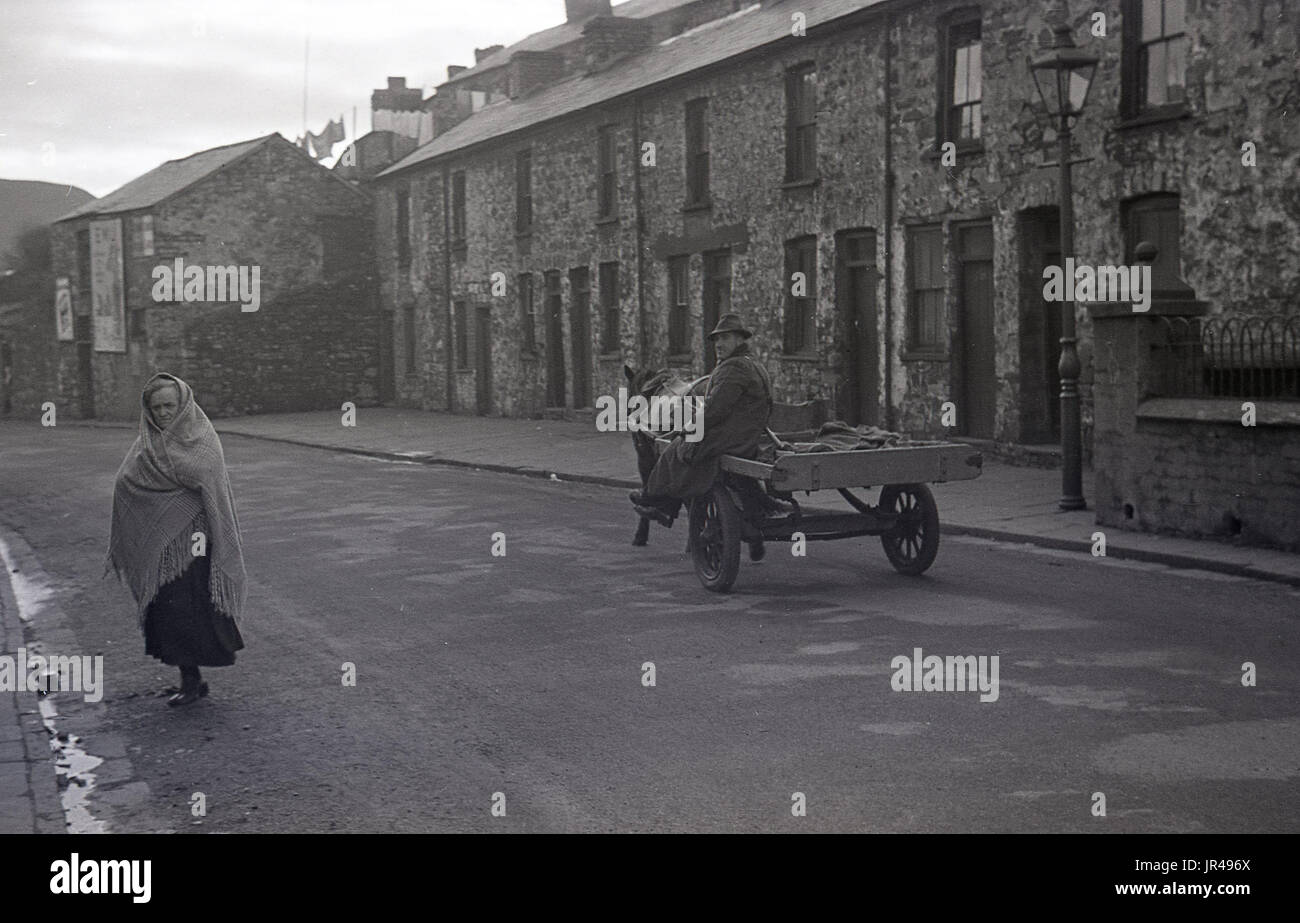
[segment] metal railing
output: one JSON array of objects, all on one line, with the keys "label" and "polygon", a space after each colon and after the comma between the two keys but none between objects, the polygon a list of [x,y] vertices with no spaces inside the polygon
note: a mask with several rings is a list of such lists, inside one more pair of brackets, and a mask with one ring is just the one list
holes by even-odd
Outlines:
[{"label": "metal railing", "polygon": [[1152,386],[1157,396],[1202,398],[1217,397],[1300,400],[1300,316],[1227,314],[1207,317],[1162,316],[1153,347]]}]

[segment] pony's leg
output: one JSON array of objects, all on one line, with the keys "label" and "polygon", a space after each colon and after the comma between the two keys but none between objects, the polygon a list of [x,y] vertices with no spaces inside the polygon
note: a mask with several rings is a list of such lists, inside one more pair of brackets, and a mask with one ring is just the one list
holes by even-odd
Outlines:
[{"label": "pony's leg", "polygon": [[[638,432],[632,434],[638,462],[638,471],[641,483],[641,489],[644,494],[649,475],[654,466],[656,460],[653,442],[648,439],[644,433]],[[650,527],[650,520],[638,516],[638,523],[632,544],[635,548],[647,545]]]}]

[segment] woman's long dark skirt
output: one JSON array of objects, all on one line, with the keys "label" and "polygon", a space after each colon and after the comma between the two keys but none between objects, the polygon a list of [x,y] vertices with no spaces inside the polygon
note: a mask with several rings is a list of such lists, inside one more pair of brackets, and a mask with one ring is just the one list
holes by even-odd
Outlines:
[{"label": "woman's long dark skirt", "polygon": [[245,646],[236,624],[230,617],[216,610],[211,601],[209,587],[210,565],[208,557],[199,555],[180,577],[163,586],[146,611],[145,626],[146,653],[169,665],[182,666],[227,666],[235,663],[235,652]]}]

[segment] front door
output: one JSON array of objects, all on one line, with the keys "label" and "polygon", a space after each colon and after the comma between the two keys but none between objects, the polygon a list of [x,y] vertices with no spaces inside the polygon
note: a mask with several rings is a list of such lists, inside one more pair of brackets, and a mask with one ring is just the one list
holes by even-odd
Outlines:
[{"label": "front door", "polygon": [[837,237],[837,300],[844,339],[842,345],[845,376],[839,392],[839,412],[843,419],[852,425],[866,424],[877,425],[879,420],[878,347],[876,286],[879,275],[876,266],[876,234],[871,230],[844,232]]},{"label": "front door", "polygon": [[960,397],[957,411],[958,429],[961,434],[977,438],[994,439],[997,384],[995,366],[993,263],[993,239],[991,223],[983,222],[958,228],[957,251],[960,273],[959,304],[961,345],[960,352]]},{"label": "front door", "polygon": [[1059,362],[1062,322],[1060,302],[1047,302],[1043,296],[1045,267],[1061,265],[1058,209],[1051,207],[1029,211],[1023,214],[1020,223],[1021,252],[1020,367],[1019,441],[1028,444],[1053,443],[1060,439]]},{"label": "front door", "polygon": [[379,313],[379,400],[381,404],[391,403],[395,399],[396,383],[395,352],[394,347],[395,329],[394,325],[395,313],[391,310],[384,310]]},{"label": "front door", "polygon": [[726,250],[704,253],[704,278],[702,328],[704,348],[704,372],[711,372],[717,363],[715,342],[707,336],[716,328],[722,314],[731,313],[731,285],[730,252]]},{"label": "front door", "polygon": [[559,272],[553,271],[546,273],[546,286],[545,305],[547,329],[546,343],[547,365],[547,406],[554,408],[561,408],[565,406],[565,383],[566,375],[563,342],[563,322]]},{"label": "front door", "polygon": [[491,310],[487,307],[479,307],[476,311],[475,337],[477,414],[482,415],[490,414],[492,410],[491,324]]},{"label": "front door", "polygon": [[591,406],[591,361],[590,280],[588,267],[579,267],[570,270],[570,288],[571,296],[570,329],[573,372],[573,407],[577,409]]},{"label": "front door", "polygon": [[77,384],[81,418],[92,419],[95,415],[93,375],[93,338],[92,316],[79,314],[74,317],[74,333],[76,341],[77,359]]}]

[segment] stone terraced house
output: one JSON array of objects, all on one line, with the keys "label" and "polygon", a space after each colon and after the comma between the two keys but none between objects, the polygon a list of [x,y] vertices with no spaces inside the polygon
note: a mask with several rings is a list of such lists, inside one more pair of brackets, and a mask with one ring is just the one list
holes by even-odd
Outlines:
[{"label": "stone terraced house", "polygon": [[[710,363],[701,334],[721,310],[740,309],[758,328],[757,346],[785,399],[828,396],[839,415],[916,431],[937,432],[940,403],[953,399],[966,435],[1019,443],[1052,442],[1056,325],[1042,298],[1042,268],[1057,259],[1057,180],[1049,126],[1026,65],[1046,27],[1046,3],[837,0],[778,2],[631,0],[612,9],[598,0],[569,0],[567,23],[484,55],[473,68],[453,67],[431,101],[436,137],[381,174],[375,185],[382,304],[393,316],[397,394],[411,405],[514,415],[581,409],[619,383],[624,361],[702,374]],[[1076,199],[1076,258],[1094,264],[1130,263],[1137,236],[1154,237],[1158,283],[1180,277],[1217,310],[1246,307],[1294,311],[1300,289],[1297,122],[1281,114],[1296,101],[1296,9],[1280,3],[1219,0],[1128,0],[1080,8],[1073,19],[1076,42],[1101,59],[1085,113],[1076,128]],[[1249,139],[1260,151],[1256,168],[1243,167],[1240,148]],[[807,271],[807,295],[791,294],[790,271]],[[943,142],[955,143],[956,165],[943,164]],[[1105,15],[1105,36],[1095,36],[1094,6]]]},{"label": "stone terraced house", "polygon": [[[474,67],[453,67],[423,107],[432,114],[432,138],[373,179],[379,299],[391,334],[394,397],[405,406],[507,416],[579,415],[622,385],[624,363],[703,375],[713,362],[703,336],[721,312],[740,310],[757,332],[754,345],[783,401],[824,398],[834,416],[916,434],[957,436],[1049,461],[1059,434],[1059,304],[1044,299],[1044,269],[1061,263],[1055,131],[1028,66],[1062,20],[1078,46],[1099,59],[1084,112],[1073,127],[1075,260],[1093,266],[1134,266],[1139,242],[1154,243],[1153,286],[1166,308],[1176,301],[1193,314],[1300,315],[1300,7],[1277,0],[1112,0],[1084,5],[1032,0],[627,0],[566,0],[566,22],[507,47],[479,49]],[[1231,474],[1253,447],[1229,439],[1236,448],[1217,460],[1172,458],[1157,480],[1184,485],[1175,499],[1118,475],[1099,500],[1133,528],[1241,529],[1243,502]],[[1115,466],[1137,449],[1124,432],[1166,424],[1138,421],[1128,402],[1126,422],[1095,420],[1094,311],[1078,308],[1084,453],[1091,457],[1103,426]],[[1207,376],[1161,392],[1108,345],[1108,386],[1176,400],[1226,396]],[[1168,438],[1205,443],[1207,432],[1188,428],[1205,408],[1178,404]],[[1295,449],[1297,431],[1272,421],[1270,452]],[[1196,493],[1217,471],[1227,476],[1213,497]],[[1162,308],[1140,318],[1144,324],[1183,309]],[[1275,479],[1300,482],[1292,461]],[[1256,521],[1271,500],[1257,496]]]}]

